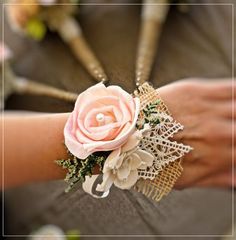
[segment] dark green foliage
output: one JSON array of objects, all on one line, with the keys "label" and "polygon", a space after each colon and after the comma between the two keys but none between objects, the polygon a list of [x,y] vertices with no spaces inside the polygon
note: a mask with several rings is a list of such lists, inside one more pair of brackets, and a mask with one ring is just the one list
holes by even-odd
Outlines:
[{"label": "dark green foliage", "polygon": [[98,152],[88,156],[86,159],[79,159],[74,156],[70,153],[69,152],[70,157],[67,159],[56,160],[55,162],[64,169],[68,169],[66,170],[68,171],[64,180],[69,184],[68,188],[64,191],[68,192],[73,188],[76,183],[85,181],[85,176],[91,176],[93,172],[93,170],[95,166],[99,166],[100,171],[102,171],[103,166],[106,159],[110,152]]},{"label": "dark green foliage", "polygon": [[160,121],[158,117],[158,108],[157,108],[160,103],[160,100],[158,100],[154,102],[147,105],[146,106],[142,111],[144,116],[139,118],[141,118],[141,121],[138,121],[137,126],[137,128],[142,129],[144,125],[145,124],[147,123],[154,126],[160,123]]}]

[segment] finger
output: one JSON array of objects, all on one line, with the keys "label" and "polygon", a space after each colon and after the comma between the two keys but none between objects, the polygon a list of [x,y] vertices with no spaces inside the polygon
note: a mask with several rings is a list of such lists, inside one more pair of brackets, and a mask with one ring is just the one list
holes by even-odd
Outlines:
[{"label": "finger", "polygon": [[206,97],[213,100],[218,100],[231,99],[236,99],[235,93],[236,89],[236,86],[234,82],[235,79],[228,80],[230,79],[225,80],[219,79],[221,80],[212,82],[208,81],[205,85],[205,90],[204,92]]},{"label": "finger", "polygon": [[184,124],[184,129],[173,136],[173,140],[182,142],[189,145],[194,144],[208,144],[207,147],[211,147],[212,143],[217,144],[219,145],[217,146],[222,146],[226,144],[230,146],[234,137],[234,140],[236,140],[236,135],[235,133],[236,129],[234,126],[234,122],[231,121],[231,119],[221,119],[217,116],[214,120],[210,119],[199,116],[199,118],[196,122],[194,119],[190,122],[188,124]]},{"label": "finger", "polygon": [[[233,160],[231,155],[227,160],[223,155],[219,158],[215,157],[198,159],[198,157],[197,156],[195,161],[192,161],[194,160],[188,161],[185,157],[182,163],[183,168],[183,172],[181,176],[178,180],[176,184],[176,188],[183,188],[188,187],[205,178],[213,175],[216,174],[229,171],[233,166]],[[191,154],[188,154],[187,157]]]},{"label": "finger", "polygon": [[232,174],[232,169],[229,169],[231,170],[222,173],[218,173],[211,176],[205,178],[199,181],[192,185],[192,187],[221,187],[225,188],[226,187],[230,187],[235,186],[236,178],[236,176]]},{"label": "finger", "polygon": [[236,157],[233,153],[235,152],[236,148],[231,149],[233,148],[228,147],[220,149],[220,148],[216,146],[215,148],[203,150],[205,149],[201,148],[201,150],[199,150],[194,148],[191,152],[184,157],[182,164],[185,170],[186,167],[193,168],[197,165],[201,165],[206,168],[209,169],[209,172],[213,172],[222,171],[227,169],[232,168],[233,164],[236,164]]},{"label": "finger", "polygon": [[209,116],[210,118],[212,114],[212,117],[218,116],[233,120],[235,120],[236,116],[236,100],[231,101],[230,99],[229,101],[215,102],[213,105],[210,101],[209,105],[208,110],[209,108]]}]

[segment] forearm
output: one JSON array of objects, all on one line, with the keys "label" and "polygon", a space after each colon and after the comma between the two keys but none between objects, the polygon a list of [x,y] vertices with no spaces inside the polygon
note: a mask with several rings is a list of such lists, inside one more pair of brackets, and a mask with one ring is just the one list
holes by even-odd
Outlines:
[{"label": "forearm", "polygon": [[65,176],[65,172],[55,164],[54,160],[59,159],[67,158],[67,153],[64,147],[63,140],[64,142],[63,129],[66,121],[68,117],[68,113],[64,113],[62,114],[46,114],[24,115],[23,116],[17,115],[6,115],[1,120],[1,153],[2,169],[1,173],[4,177],[4,188],[6,188],[27,183],[41,181],[57,179],[61,179]]}]

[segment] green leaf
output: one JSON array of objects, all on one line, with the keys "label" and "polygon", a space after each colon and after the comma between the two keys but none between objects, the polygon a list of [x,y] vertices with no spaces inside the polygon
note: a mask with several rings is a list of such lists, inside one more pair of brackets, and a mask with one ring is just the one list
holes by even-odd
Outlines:
[{"label": "green leaf", "polygon": [[66,232],[67,240],[79,240],[80,238],[80,231],[76,229],[72,230],[70,230]]},{"label": "green leaf", "polygon": [[68,192],[79,182],[81,182],[85,181],[85,177],[87,176],[91,176],[94,168],[97,164],[98,165],[100,170],[102,170],[105,161],[107,157],[110,153],[110,151],[106,152],[97,152],[90,155],[85,159],[79,159],[74,156],[70,153],[68,159],[65,159],[55,160],[56,165],[57,164],[64,169],[67,169],[67,173],[65,179],[64,179],[68,184],[68,186],[65,191]]},{"label": "green leaf", "polygon": [[44,37],[46,33],[46,28],[45,24],[41,21],[37,19],[32,19],[30,20],[29,20],[26,26],[26,30],[27,34],[33,38],[34,39],[38,41],[42,40]]}]

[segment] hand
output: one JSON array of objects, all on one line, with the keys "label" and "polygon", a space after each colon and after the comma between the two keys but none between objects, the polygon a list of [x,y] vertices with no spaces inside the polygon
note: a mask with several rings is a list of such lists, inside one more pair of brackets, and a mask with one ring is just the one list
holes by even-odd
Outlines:
[{"label": "hand", "polygon": [[185,156],[183,160],[183,165],[184,171],[176,184],[176,188],[184,188],[193,186],[216,187],[228,187],[232,186],[232,167],[236,160],[232,153],[235,149],[235,130],[233,133],[233,128],[235,121],[235,107],[236,97],[232,95],[236,88],[231,79],[203,80],[205,79],[187,79],[167,85],[159,89],[159,93],[175,119],[184,125],[184,130],[175,135],[175,140],[182,142],[193,147],[195,149]]}]

